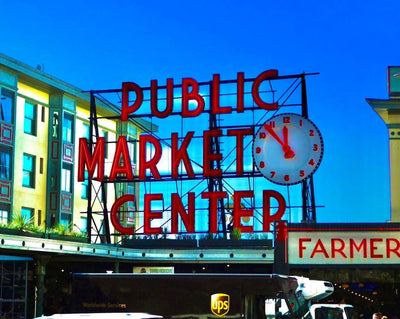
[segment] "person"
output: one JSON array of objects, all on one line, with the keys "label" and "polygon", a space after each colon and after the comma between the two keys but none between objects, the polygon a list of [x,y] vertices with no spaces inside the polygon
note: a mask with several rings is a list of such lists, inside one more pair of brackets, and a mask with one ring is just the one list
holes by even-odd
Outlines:
[{"label": "person", "polygon": [[373,314],[372,319],[382,319],[387,319],[386,315],[385,318],[383,318],[383,317],[382,313],[378,312]]}]

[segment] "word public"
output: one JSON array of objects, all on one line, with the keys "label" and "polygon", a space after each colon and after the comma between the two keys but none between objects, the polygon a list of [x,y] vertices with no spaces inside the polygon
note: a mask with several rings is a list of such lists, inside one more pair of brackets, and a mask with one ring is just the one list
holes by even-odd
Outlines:
[{"label": "word public", "polygon": [[[85,181],[85,170],[90,180],[103,181],[106,175],[108,182],[120,182],[121,175],[131,182],[147,181],[149,172],[155,180],[161,180],[162,178],[157,166],[162,158],[162,148],[160,140],[149,134],[140,134],[139,141],[138,177],[133,175],[126,136],[119,136],[117,141],[112,165],[110,171],[105,175],[104,138],[99,136],[91,153],[87,138],[80,138],[79,143],[78,170],[78,181]],[[195,174],[189,156],[188,149],[195,132],[189,131],[180,143],[178,133],[171,133],[171,159],[170,166],[171,178],[176,179],[182,177],[182,172],[179,168],[183,164],[188,178],[194,178]],[[195,233],[195,193],[187,193],[187,212],[179,194],[171,193],[171,233],[178,233],[179,216],[188,233]],[[199,93],[199,85],[197,81],[191,78],[183,78],[182,82],[181,103],[181,117],[195,117],[201,114],[205,108],[205,100]],[[222,154],[212,150],[210,144],[213,138],[222,136],[224,132],[219,129],[203,131],[203,177],[223,177],[223,172],[212,163],[223,159]],[[270,190],[263,190],[263,231],[270,231],[270,223],[282,218],[286,208],[284,197],[280,193]],[[128,121],[129,115],[139,110],[143,102],[143,89],[133,82],[123,82],[122,87],[121,121]],[[164,119],[173,113],[174,101],[174,84],[172,79],[167,79],[166,109],[158,110],[157,96],[158,86],[156,79],[151,81],[150,103],[152,115]],[[234,191],[233,227],[239,229],[243,232],[253,232],[253,226],[245,226],[241,224],[241,217],[253,217],[253,209],[244,209],[240,204],[241,198],[250,198],[255,196],[252,190]],[[143,222],[145,234],[158,234],[162,232],[161,227],[151,227],[151,221],[163,218],[163,213],[150,210],[152,201],[162,201],[164,194],[144,194],[144,218]],[[262,82],[279,76],[277,70],[267,70],[255,78],[252,84],[251,94],[256,105],[265,110],[276,110],[279,104],[264,102],[260,96],[259,89]],[[217,233],[217,219],[218,201],[228,198],[228,194],[222,191],[217,192],[202,192],[201,198],[209,201],[209,233]],[[234,128],[226,131],[226,135],[236,139],[236,175],[243,175],[243,140],[245,136],[254,134],[253,129]],[[135,195],[127,194],[116,199],[111,209],[111,221],[115,229],[122,234],[134,234],[134,227],[126,227],[121,224],[118,217],[118,211],[122,205],[135,200]],[[221,106],[219,97],[220,87],[220,78],[218,74],[214,74],[211,86],[213,92],[209,110],[215,114],[224,114],[232,112],[232,107]],[[237,73],[237,100],[236,111],[241,114],[244,110],[244,73]],[[275,214],[271,214],[271,197],[278,201],[278,208]],[[154,150],[152,157],[147,159],[147,150],[151,146]],[[136,97],[133,103],[129,105],[130,93]]]}]

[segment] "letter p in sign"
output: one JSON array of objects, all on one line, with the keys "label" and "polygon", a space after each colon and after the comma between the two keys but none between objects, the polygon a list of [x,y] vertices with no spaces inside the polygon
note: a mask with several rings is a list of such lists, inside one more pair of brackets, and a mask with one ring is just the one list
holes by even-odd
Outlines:
[{"label": "letter p in sign", "polygon": [[230,306],[230,296],[226,294],[221,293],[218,293],[211,295],[211,309],[212,313],[219,317],[221,317],[225,315],[229,312]]}]

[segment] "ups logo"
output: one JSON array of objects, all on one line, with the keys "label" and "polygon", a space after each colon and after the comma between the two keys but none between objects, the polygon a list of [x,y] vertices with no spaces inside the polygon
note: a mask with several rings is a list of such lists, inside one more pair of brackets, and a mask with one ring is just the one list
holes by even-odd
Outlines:
[{"label": "ups logo", "polygon": [[230,306],[230,296],[226,294],[220,293],[215,294],[211,295],[211,309],[212,313],[219,317],[221,317],[225,315],[229,312]]}]

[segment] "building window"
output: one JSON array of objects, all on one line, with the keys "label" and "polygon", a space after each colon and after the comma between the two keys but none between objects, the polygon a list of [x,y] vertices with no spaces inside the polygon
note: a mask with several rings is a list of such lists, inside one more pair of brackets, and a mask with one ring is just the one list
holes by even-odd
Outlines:
[{"label": "building window", "polygon": [[[101,202],[105,202],[107,200],[108,184],[109,183],[103,183],[102,189],[103,188],[100,192],[100,200]],[[104,197],[103,195],[103,191],[104,190]]]},{"label": "building window", "polygon": [[30,155],[26,154],[23,154],[23,172],[22,185],[26,187],[34,188],[35,186],[35,156]]},{"label": "building window", "polygon": [[88,139],[89,139],[89,125],[85,123],[82,123],[82,137]]},{"label": "building window", "polygon": [[108,158],[108,142],[109,136],[108,138],[108,133],[107,131],[103,131],[104,143],[104,157],[107,158]]},{"label": "building window", "polygon": [[36,135],[36,118],[37,120],[36,113],[36,105],[28,102],[25,102],[24,119],[24,133],[30,134],[32,135]]},{"label": "building window", "polygon": [[41,108],[41,122],[45,122],[45,108],[43,105]]},{"label": "building window", "polygon": [[13,119],[14,99],[14,93],[4,88],[1,88],[0,107],[0,120],[9,123],[13,123]]},{"label": "building window", "polygon": [[104,234],[105,232],[104,222],[102,219],[100,222],[100,227],[99,234]]},{"label": "building window", "polygon": [[2,203],[0,203],[0,223],[2,224],[6,224],[10,222],[10,204]]},{"label": "building window", "polygon": [[87,199],[88,191],[89,191],[88,187],[89,187],[88,173],[85,169],[84,174],[84,180],[81,184],[81,198],[83,199]]},{"label": "building window", "polygon": [[58,133],[59,123],[59,119],[58,112],[54,112],[53,115],[52,125],[53,129],[52,137],[55,139],[57,139],[59,135]]},{"label": "building window", "polygon": [[63,123],[63,131],[62,133],[63,141],[68,143],[72,143],[73,141],[73,116],[70,114],[66,113],[64,114]]},{"label": "building window", "polygon": [[61,189],[62,191],[71,193],[72,191],[72,184],[71,186],[72,180],[72,166],[69,164],[64,163],[63,166],[62,171],[62,175],[61,184],[62,182]]},{"label": "building window", "polygon": [[0,177],[1,179],[10,180],[11,165],[10,160],[11,156],[10,155],[10,150],[4,148],[0,148]]},{"label": "building window", "polygon": [[8,210],[4,210],[0,209],[0,224],[7,224],[8,222],[8,214],[9,216]]},{"label": "building window", "polygon": [[21,210],[21,216],[24,217],[25,220],[32,220],[33,223],[34,209],[32,208],[22,207]]},{"label": "building window", "polygon": [[130,125],[128,125],[128,146],[131,162],[132,163],[136,163],[136,150],[137,138],[136,140],[137,134],[137,129],[134,127]]},{"label": "building window", "polygon": [[83,217],[81,217],[80,220],[80,224],[79,228],[82,233],[87,233],[87,218]]},{"label": "building window", "polygon": [[71,225],[71,217],[73,217],[69,214],[68,214],[62,213],[64,214],[61,214],[60,224],[66,226],[70,231]]}]

